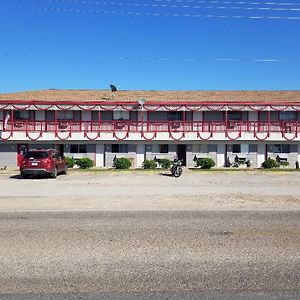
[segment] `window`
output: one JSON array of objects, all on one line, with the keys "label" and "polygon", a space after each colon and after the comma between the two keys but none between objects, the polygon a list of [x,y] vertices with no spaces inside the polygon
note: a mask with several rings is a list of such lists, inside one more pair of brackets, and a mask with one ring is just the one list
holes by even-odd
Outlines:
[{"label": "window", "polygon": [[92,111],[92,121],[98,121],[100,118],[100,112],[98,111]]},{"label": "window", "polygon": [[29,120],[30,118],[30,112],[28,111],[15,111],[14,110],[13,115],[14,120]]},{"label": "window", "polygon": [[195,153],[216,153],[217,151],[217,145],[215,144],[196,144],[192,145],[192,152]]},{"label": "window", "polygon": [[206,144],[194,144],[196,145],[192,145],[192,152],[195,153],[208,153],[208,145]]},{"label": "window", "polygon": [[41,159],[49,157],[48,156],[48,152],[42,151],[28,151],[25,156],[25,158]]},{"label": "window", "polygon": [[297,115],[295,111],[283,111],[279,112],[279,120],[284,121],[296,121],[297,119]]},{"label": "window", "polygon": [[232,145],[232,153],[241,153],[241,145],[239,144],[236,144]]},{"label": "window", "polygon": [[208,147],[208,153],[216,153],[217,151],[217,145],[215,144],[209,144]]},{"label": "window", "polygon": [[127,111],[113,111],[113,119],[116,120],[129,120],[129,112]]},{"label": "window", "polygon": [[229,122],[230,120],[235,121],[241,121],[242,119],[242,112],[238,111],[232,111],[228,112],[228,118]]},{"label": "window", "polygon": [[178,111],[174,112],[168,112],[168,120],[171,121],[175,121],[179,120],[179,121],[183,119],[183,113]]},{"label": "window", "polygon": [[87,145],[85,144],[71,144],[70,147],[70,153],[87,153]]},{"label": "window", "polygon": [[213,111],[204,111],[203,114],[203,121],[223,121],[224,119],[224,114],[223,112]]},{"label": "window", "polygon": [[249,147],[249,153],[257,153],[257,145],[253,144],[250,144]]},{"label": "window", "polygon": [[154,144],[156,145],[152,145],[152,153],[167,153],[169,152],[168,145],[169,144]]},{"label": "window", "polygon": [[112,144],[112,147],[111,152],[114,153],[128,153],[128,145],[126,144]]},{"label": "window", "polygon": [[73,120],[74,118],[74,112],[72,111],[58,111],[57,115],[57,119],[60,120]]},{"label": "window", "polygon": [[288,144],[275,144],[274,146],[273,144],[273,148],[271,145],[270,149],[271,148],[270,150],[273,150],[273,153],[290,153],[290,145]]}]

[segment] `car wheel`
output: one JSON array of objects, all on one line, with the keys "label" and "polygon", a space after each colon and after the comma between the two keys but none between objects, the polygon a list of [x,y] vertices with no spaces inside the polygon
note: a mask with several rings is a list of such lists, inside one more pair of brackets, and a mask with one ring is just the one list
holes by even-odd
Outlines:
[{"label": "car wheel", "polygon": [[57,167],[56,167],[53,172],[53,174],[52,172],[50,176],[52,177],[50,178],[56,178],[57,177],[57,173],[58,173]]},{"label": "car wheel", "polygon": [[67,174],[68,170],[68,167],[66,165],[65,168],[63,172],[61,173],[63,174]]}]

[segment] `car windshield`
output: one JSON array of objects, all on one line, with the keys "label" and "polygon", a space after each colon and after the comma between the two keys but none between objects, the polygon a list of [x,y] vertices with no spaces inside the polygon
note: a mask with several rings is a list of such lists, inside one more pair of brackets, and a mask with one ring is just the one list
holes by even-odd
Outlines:
[{"label": "car windshield", "polygon": [[48,152],[38,151],[40,152],[34,151],[30,151],[26,153],[25,158],[31,158],[38,159],[47,158],[48,156]]}]

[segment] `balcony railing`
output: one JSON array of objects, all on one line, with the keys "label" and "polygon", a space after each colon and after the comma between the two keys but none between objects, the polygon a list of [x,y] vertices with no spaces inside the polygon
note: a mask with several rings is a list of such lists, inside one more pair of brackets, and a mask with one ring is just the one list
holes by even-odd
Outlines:
[{"label": "balcony railing", "polygon": [[200,138],[205,134],[207,139],[217,133],[225,133],[225,137],[231,140],[239,138],[244,133],[253,133],[256,138],[260,140],[269,137],[270,133],[280,133],[288,140],[292,140],[298,137],[298,133],[300,130],[300,121],[273,121],[269,122],[259,121],[181,121],[137,121],[125,120],[103,121],[38,121],[14,120],[8,122],[5,126],[4,121],[0,123],[0,130],[3,132],[8,132],[12,134],[15,132],[24,132],[28,135],[31,133],[38,133],[41,135],[48,132],[58,134],[63,132],[69,134],[82,132],[86,135],[89,133],[99,134],[107,132],[114,133],[126,133],[127,137],[131,133],[151,134],[164,133],[169,133],[171,137],[175,134],[181,133],[183,138],[186,133],[197,133]]}]

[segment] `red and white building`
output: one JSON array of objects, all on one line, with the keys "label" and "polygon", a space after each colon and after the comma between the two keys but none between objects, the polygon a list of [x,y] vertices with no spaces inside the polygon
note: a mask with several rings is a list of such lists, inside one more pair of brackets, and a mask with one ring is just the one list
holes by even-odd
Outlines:
[{"label": "red and white building", "polygon": [[222,167],[238,158],[241,162],[245,159],[250,161],[252,167],[260,167],[262,162],[269,157],[289,162],[291,168],[300,160],[300,91],[117,91],[113,93],[107,90],[43,90],[39,91],[0,94],[0,166],[17,166],[24,152],[31,148],[55,148],[66,156],[72,156],[76,158],[87,156],[94,160],[96,167],[112,167],[114,157],[130,157],[136,167],[141,167],[145,159],[178,157],[184,159],[186,165],[192,168],[195,164],[195,158],[210,157],[214,159],[217,167]]}]

